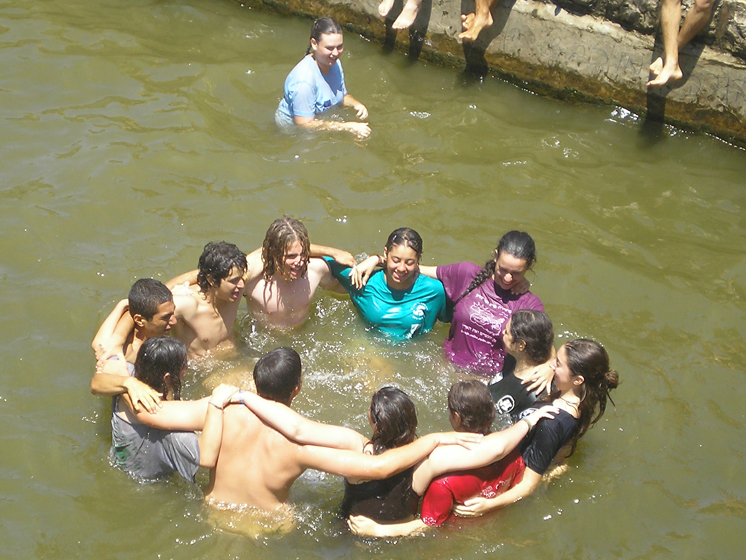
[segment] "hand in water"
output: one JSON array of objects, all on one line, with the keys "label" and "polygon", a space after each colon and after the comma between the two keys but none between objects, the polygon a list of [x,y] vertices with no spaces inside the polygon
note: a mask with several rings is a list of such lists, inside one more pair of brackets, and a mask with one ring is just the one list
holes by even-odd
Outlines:
[{"label": "hand in water", "polygon": [[359,103],[352,108],[356,111],[356,115],[361,121],[367,119],[368,115],[368,111],[366,107],[362,103]]},{"label": "hand in water", "polygon": [[356,135],[359,139],[364,139],[370,136],[371,130],[368,123],[361,122],[363,123],[346,123],[346,130]]}]

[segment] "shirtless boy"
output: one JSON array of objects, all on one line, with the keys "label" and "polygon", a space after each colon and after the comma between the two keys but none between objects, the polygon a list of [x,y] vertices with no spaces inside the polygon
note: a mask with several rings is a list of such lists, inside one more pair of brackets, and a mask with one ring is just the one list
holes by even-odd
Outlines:
[{"label": "shirtless boy", "polygon": [[[168,334],[176,323],[174,302],[171,291],[162,283],[151,278],[144,278],[136,281],[129,292],[127,299],[121,300],[100,327],[92,343],[92,347],[98,358],[105,358],[107,354],[115,356],[119,359],[100,361],[91,382],[91,392],[96,395],[113,396],[125,393],[129,396],[133,409],[138,410],[143,407],[150,411],[154,410],[160,401],[158,393],[129,374],[127,363],[133,365],[142,344],[149,338]],[[122,339],[116,340],[115,330],[122,317],[126,315],[127,332]]]},{"label": "shirtless boy", "polygon": [[[440,443],[457,443],[452,434],[429,434],[408,445],[391,450],[379,455],[369,455],[359,452],[333,448],[336,441],[329,441],[330,447],[319,447],[290,440],[257,418],[247,407],[231,405],[225,408],[222,440],[216,467],[212,470],[206,496],[207,502],[218,506],[249,505],[273,513],[286,503],[291,484],[308,468],[320,470],[341,476],[369,480],[389,477],[413,465],[427,455]],[[270,406],[289,405],[301,388],[301,364],[299,355],[291,348],[278,348],[263,356],[254,367],[254,379],[259,395],[267,399]],[[361,437],[355,431],[349,430],[353,437]],[[335,429],[332,440],[339,440]]]},{"label": "shirtless boy", "polygon": [[233,347],[233,329],[241,296],[244,291],[244,276],[246,272],[246,255],[233,244],[224,242],[208,242],[199,260],[199,267],[197,273],[197,284],[188,288],[178,287],[174,290],[175,316],[177,321],[173,331],[174,336],[187,344],[189,359],[200,356],[213,349],[227,349]]},{"label": "shirtless boy", "polygon": [[[271,327],[292,328],[304,323],[309,315],[311,302],[318,286],[344,292],[331,274],[329,267],[320,256],[330,256],[342,264],[354,267],[355,261],[351,254],[334,248],[310,244],[307,230],[301,222],[293,218],[283,217],[273,222],[267,231],[263,245],[248,255],[246,259],[246,273],[243,294],[252,315]],[[195,270],[170,280],[167,284],[172,289],[179,284],[194,283]]]}]

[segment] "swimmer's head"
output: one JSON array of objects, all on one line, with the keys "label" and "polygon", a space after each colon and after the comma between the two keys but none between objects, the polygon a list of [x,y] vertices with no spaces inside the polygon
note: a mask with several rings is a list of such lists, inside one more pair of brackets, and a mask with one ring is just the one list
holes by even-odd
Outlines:
[{"label": "swimmer's head", "polygon": [[546,313],[536,310],[518,310],[513,313],[506,327],[506,336],[504,340],[507,347],[509,345],[526,354],[531,361],[537,365],[545,363],[551,356],[554,337],[553,326],[551,320]]},{"label": "swimmer's head", "polygon": [[143,331],[147,337],[164,335],[169,333],[170,329],[177,322],[174,314],[175,310],[171,291],[159,281],[151,278],[144,278],[136,281],[131,288],[128,297],[129,312],[137,328]]},{"label": "swimmer's head", "polygon": [[176,339],[165,336],[158,336],[147,339],[142,345],[138,353],[135,363],[135,377],[155,390],[160,392],[166,399],[170,394],[175,401],[180,399],[181,381],[187,367],[187,349],[184,343]]},{"label": "swimmer's head", "polygon": [[233,273],[242,277],[247,273],[246,255],[234,244],[222,241],[220,242],[211,242],[205,245],[203,252],[199,259],[197,281],[201,292],[206,293],[212,288],[219,288],[222,281],[229,277]]},{"label": "swimmer's head", "polygon": [[453,384],[448,395],[448,406],[451,424],[454,430],[458,431],[485,434],[489,433],[496,414],[492,397],[488,388],[483,382],[476,380],[469,380]]},{"label": "swimmer's head", "polygon": [[407,289],[415,282],[419,268],[419,263],[422,253],[422,239],[416,231],[410,228],[400,228],[390,233],[383,251],[384,263],[384,270],[388,286],[395,289]]},{"label": "swimmer's head", "polygon": [[289,406],[292,400],[300,389],[301,381],[301,359],[297,352],[291,348],[281,347],[269,352],[257,361],[253,371],[253,375],[258,395],[266,399],[282,403]]},{"label": "swimmer's head", "polygon": [[316,19],[312,27],[310,37],[310,44],[305,54],[309,54],[312,52],[314,43],[318,44],[321,39],[322,35],[337,34],[342,35],[342,29],[339,23],[334,19],[330,17],[325,17]]},{"label": "swimmer's head", "polygon": [[374,431],[371,441],[373,445],[375,454],[381,453],[388,449],[396,448],[414,441],[416,435],[417,417],[414,403],[408,395],[396,387],[387,386],[382,388],[373,395],[369,413],[370,422]]},{"label": "swimmer's head", "polygon": [[304,225],[298,220],[288,217],[284,217],[274,221],[267,231],[262,248],[263,274],[265,281],[269,281],[277,273],[287,280],[296,280],[306,275],[310,250],[310,242],[308,233]]}]

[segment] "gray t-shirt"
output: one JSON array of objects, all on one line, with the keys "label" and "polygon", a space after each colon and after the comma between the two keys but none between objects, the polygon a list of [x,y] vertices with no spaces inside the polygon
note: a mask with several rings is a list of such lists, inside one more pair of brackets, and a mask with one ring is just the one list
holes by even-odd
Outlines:
[{"label": "gray t-shirt", "polygon": [[193,432],[167,431],[149,427],[138,422],[132,423],[121,417],[117,412],[119,396],[113,398],[113,406],[111,422],[112,432],[112,447],[110,453],[110,460],[112,464],[139,479],[150,480],[161,478],[169,475],[176,471],[185,479],[194,482],[199,465],[199,436]]}]

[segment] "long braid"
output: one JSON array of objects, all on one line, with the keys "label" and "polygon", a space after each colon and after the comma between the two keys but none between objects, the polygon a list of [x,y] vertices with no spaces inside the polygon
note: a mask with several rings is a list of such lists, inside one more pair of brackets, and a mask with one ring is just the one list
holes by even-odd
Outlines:
[{"label": "long braid", "polygon": [[528,268],[532,267],[536,259],[536,253],[535,244],[529,233],[512,230],[504,235],[500,240],[496,249],[496,256],[492,259],[486,262],[482,270],[478,273],[464,293],[454,301],[454,306],[472,291],[494,275],[498,258],[503,251],[517,258],[525,260]]},{"label": "long braid", "polygon": [[468,287],[454,302],[454,306],[471,292],[488,279],[494,275],[496,264],[495,258],[487,261],[481,271],[477,274]]}]

